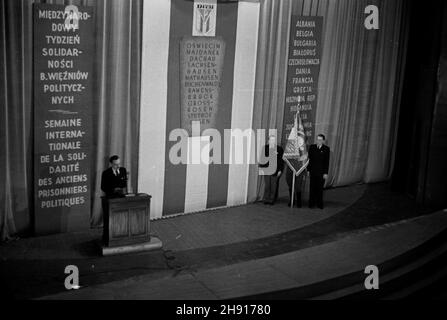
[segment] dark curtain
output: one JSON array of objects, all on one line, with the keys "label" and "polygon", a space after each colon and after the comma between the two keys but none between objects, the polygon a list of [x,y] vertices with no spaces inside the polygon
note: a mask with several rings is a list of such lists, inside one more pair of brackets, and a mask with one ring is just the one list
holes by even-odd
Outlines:
[{"label": "dark curtain", "polygon": [[93,110],[93,141],[91,169],[92,205],[91,226],[100,226],[102,222],[102,215],[100,207],[100,178],[102,170],[108,166],[108,158],[112,153],[121,155],[123,164],[130,170],[131,186],[136,190],[138,159],[138,137],[139,109],[142,0],[118,0],[37,1],[29,0],[0,0],[0,115],[0,144],[4,149],[0,157],[0,239],[4,240],[15,234],[31,234],[33,229],[33,104],[32,71],[33,61],[32,38],[33,33],[32,4],[38,2],[57,4],[71,4],[95,7],[97,31],[96,57],[89,57],[95,60],[95,79]]},{"label": "dark curtain", "polygon": [[447,10],[447,3],[443,0],[430,1],[423,6],[418,5],[417,0],[411,0],[411,19],[401,108],[398,140],[396,154],[396,163],[393,174],[393,188],[397,191],[404,192],[417,199],[418,203],[428,206],[433,206],[433,211],[447,206],[447,146]]},{"label": "dark curtain", "polygon": [[[261,2],[259,39],[253,129],[278,129],[278,137],[282,137],[288,47],[290,15],[323,16],[324,20],[322,40],[323,52],[319,83],[318,102],[315,123],[315,132],[326,134],[329,144],[332,149],[329,180],[326,186],[340,186],[358,183],[366,183],[382,181],[389,179],[393,166],[402,82],[402,76],[408,24],[408,7],[405,0],[295,0],[273,0]],[[259,179],[256,165],[250,169],[249,190],[248,201],[256,201],[262,194],[262,179]],[[372,4],[379,7],[380,30],[368,30],[364,27],[365,7]]]}]

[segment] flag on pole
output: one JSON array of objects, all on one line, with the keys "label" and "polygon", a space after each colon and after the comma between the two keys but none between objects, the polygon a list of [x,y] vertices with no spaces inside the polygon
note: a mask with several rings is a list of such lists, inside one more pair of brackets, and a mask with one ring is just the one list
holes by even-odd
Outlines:
[{"label": "flag on pole", "polygon": [[309,162],[308,157],[306,139],[307,141],[303,123],[298,110],[295,116],[294,125],[288,138],[284,154],[284,159],[289,166],[297,175],[306,169]]}]

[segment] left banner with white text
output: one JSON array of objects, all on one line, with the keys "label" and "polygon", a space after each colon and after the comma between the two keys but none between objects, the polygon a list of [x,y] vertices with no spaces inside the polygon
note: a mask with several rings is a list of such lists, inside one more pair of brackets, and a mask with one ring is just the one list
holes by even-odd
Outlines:
[{"label": "left banner with white text", "polygon": [[91,133],[93,100],[92,96],[93,76],[93,63],[95,55],[95,36],[94,9],[90,7],[54,5],[48,4],[34,4],[34,172],[35,230],[36,234],[44,234],[84,230],[90,226],[91,195],[90,178],[91,150]]}]

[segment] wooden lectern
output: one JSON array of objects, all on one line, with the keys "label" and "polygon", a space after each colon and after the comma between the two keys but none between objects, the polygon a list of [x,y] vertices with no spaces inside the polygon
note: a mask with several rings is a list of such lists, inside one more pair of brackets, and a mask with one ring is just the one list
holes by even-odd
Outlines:
[{"label": "wooden lectern", "polygon": [[128,195],[121,197],[114,198],[102,197],[103,211],[104,215],[103,232],[103,244],[102,251],[103,255],[108,255],[133,252],[152,250],[157,249],[162,247],[161,240],[150,236],[150,206],[151,196],[144,194]]}]

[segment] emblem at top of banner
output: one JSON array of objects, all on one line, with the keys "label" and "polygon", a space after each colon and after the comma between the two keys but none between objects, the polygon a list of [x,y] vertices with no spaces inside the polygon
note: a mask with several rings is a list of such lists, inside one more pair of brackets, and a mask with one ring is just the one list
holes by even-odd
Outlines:
[{"label": "emblem at top of banner", "polygon": [[193,25],[192,36],[201,36],[214,37],[216,32],[217,1],[218,0],[194,0],[193,15]]}]

